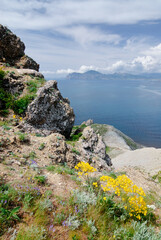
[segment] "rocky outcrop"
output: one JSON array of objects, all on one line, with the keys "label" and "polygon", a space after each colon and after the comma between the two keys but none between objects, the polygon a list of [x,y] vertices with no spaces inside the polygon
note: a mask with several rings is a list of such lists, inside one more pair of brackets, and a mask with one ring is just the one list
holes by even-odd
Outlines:
[{"label": "rocky outcrop", "polygon": [[[108,171],[112,169],[109,166],[112,166],[110,158],[104,153],[103,149],[105,150],[103,142],[101,142],[101,138],[98,140],[100,145],[95,153],[93,151],[93,144],[91,149],[86,150],[83,146],[83,142],[79,141],[79,149],[78,146],[75,148],[65,142],[65,138],[61,134],[55,133],[47,137],[47,147],[49,152],[50,152],[49,156],[52,161],[53,164],[67,164],[69,167],[74,168],[77,163],[81,161],[84,161],[89,163],[93,166],[98,170],[104,170]],[[99,138],[99,136],[95,135],[96,139],[97,137]],[[83,150],[80,149],[84,148],[83,149]]]},{"label": "rocky outcrop", "polygon": [[72,168],[80,161],[80,157],[72,152],[72,150],[71,146],[67,145],[65,141],[65,137],[58,133],[52,133],[48,138],[48,144],[47,142],[48,149],[50,153],[50,155],[49,156],[52,161],[53,164],[66,164],[70,167]]},{"label": "rocky outcrop", "polygon": [[21,75],[30,75],[34,77],[44,78],[43,74],[35,70],[31,69],[17,69],[18,74]]},{"label": "rocky outcrop", "polygon": [[24,124],[24,129],[30,132],[32,132],[33,131],[44,135],[48,135],[52,133],[53,132],[58,132],[67,137],[69,137],[70,134],[74,123],[75,117],[73,110],[70,106],[69,104],[70,104],[69,100],[65,98],[63,98],[57,87],[57,82],[52,80],[53,81],[49,81],[43,86],[45,87],[40,88],[37,93],[37,97],[34,100],[28,107],[26,120],[26,124]]},{"label": "rocky outcrop", "polygon": [[6,63],[12,66],[16,66],[18,68],[25,68],[34,69],[38,71],[39,69],[39,65],[32,59],[25,55],[25,46],[23,42],[21,41],[19,37],[18,37],[9,30],[8,28],[1,25],[0,26],[0,62],[5,63]]},{"label": "rocky outcrop", "polygon": [[82,133],[82,138],[80,139],[80,143],[81,143],[80,147],[82,154],[86,155],[89,159],[90,156],[92,160],[93,158],[93,162],[96,163],[97,160],[97,164],[103,167],[106,165],[110,166],[112,165],[110,157],[107,155],[106,150],[106,146],[102,139],[102,137],[98,134],[95,133],[93,129],[89,126],[85,128]]},{"label": "rocky outcrop", "polygon": [[6,75],[3,80],[3,87],[5,91],[10,93],[13,94],[20,93],[24,90],[25,86],[24,84],[23,77],[14,73],[11,72],[7,74]]},{"label": "rocky outcrop", "polygon": [[26,69],[32,69],[38,71],[39,71],[39,64],[36,63],[33,59],[26,55],[23,56],[19,59],[15,61],[14,65],[18,68],[23,69],[23,68]]},{"label": "rocky outcrop", "polygon": [[93,120],[92,119],[88,119],[87,121],[82,122],[81,126],[82,125],[84,125],[89,126],[93,124]]}]

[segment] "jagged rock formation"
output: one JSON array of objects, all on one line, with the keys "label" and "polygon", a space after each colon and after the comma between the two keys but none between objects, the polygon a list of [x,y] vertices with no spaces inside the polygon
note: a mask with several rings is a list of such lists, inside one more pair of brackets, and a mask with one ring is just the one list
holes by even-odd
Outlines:
[{"label": "jagged rock formation", "polygon": [[40,88],[37,93],[37,97],[35,99],[28,107],[26,121],[28,122],[25,125],[26,130],[31,131],[35,131],[45,135],[49,135],[53,132],[58,132],[67,137],[70,135],[72,128],[74,124],[75,116],[73,110],[70,106],[69,104],[70,104],[69,100],[65,98],[63,98],[57,87],[57,82],[52,80],[47,82],[44,87]]},{"label": "jagged rock formation", "polygon": [[102,135],[101,137],[100,135],[95,133],[93,129],[89,126],[85,128],[82,133],[82,137],[80,140],[80,149],[83,155],[84,154],[87,158],[91,158],[93,163],[97,164],[99,167],[100,168],[102,167],[103,169],[106,165],[110,166],[112,165],[111,160],[107,153],[106,152],[106,146],[102,139]]},{"label": "jagged rock formation", "polygon": [[23,42],[21,41],[19,37],[18,37],[9,30],[8,28],[1,25],[0,26],[0,62],[6,63],[12,66],[16,66],[18,68],[26,68],[33,69],[38,71],[39,69],[39,65],[31,58],[26,55],[25,54],[25,46]]}]

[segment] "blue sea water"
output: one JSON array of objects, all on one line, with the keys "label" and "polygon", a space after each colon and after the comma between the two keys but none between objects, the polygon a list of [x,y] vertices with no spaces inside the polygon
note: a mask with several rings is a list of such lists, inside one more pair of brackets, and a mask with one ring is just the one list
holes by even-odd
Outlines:
[{"label": "blue sea water", "polygon": [[58,83],[58,87],[64,97],[68,97],[74,110],[76,117],[75,124],[81,124],[84,120],[93,119],[95,123],[108,124],[112,125],[129,136],[137,142],[147,146],[161,147],[161,81],[157,80],[113,80],[95,80],[89,81],[77,80],[57,79]]}]

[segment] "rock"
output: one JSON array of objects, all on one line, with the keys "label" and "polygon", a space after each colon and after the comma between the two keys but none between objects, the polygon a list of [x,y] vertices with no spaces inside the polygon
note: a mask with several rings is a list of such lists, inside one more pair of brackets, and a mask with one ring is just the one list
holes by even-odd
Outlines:
[{"label": "rock", "polygon": [[3,87],[5,90],[6,91],[12,94],[14,94],[19,93],[23,91],[25,86],[24,85],[23,81],[23,77],[19,75],[17,75],[11,72],[12,73],[9,73],[4,77],[3,82]]},{"label": "rock", "polygon": [[[107,155],[106,150],[106,146],[104,142],[103,141],[102,136],[100,136],[94,132],[94,130],[89,126],[85,128],[82,133],[82,137],[80,141],[82,149],[81,149],[84,154],[89,155],[96,155],[96,157],[101,159],[104,160],[107,165],[110,166],[112,165],[110,157]],[[103,163],[102,161],[101,165]]]},{"label": "rock", "polygon": [[[23,69],[21,68],[28,69],[32,69],[38,71],[39,71],[39,64],[36,63],[33,59],[26,55],[23,56],[19,59],[16,61],[15,61],[14,65],[18,68]],[[42,73],[41,76],[43,76]]]},{"label": "rock", "polygon": [[66,144],[65,139],[65,137],[58,133],[52,133],[48,138],[47,146],[49,150],[49,157],[52,159],[52,163],[57,164],[59,163],[63,164],[67,163],[68,166],[72,168],[74,168],[76,164],[80,161],[78,156],[72,152],[72,148]]},{"label": "rock", "polygon": [[8,28],[1,25],[0,26],[0,60],[4,61],[4,58],[6,62],[12,63],[14,59],[16,59],[22,57],[24,54],[25,46],[23,42],[17,36],[11,32]]},{"label": "rock", "polygon": [[17,69],[17,71],[19,74],[20,75],[31,75],[35,77],[44,78],[43,74],[35,70],[31,69]]},{"label": "rock", "polygon": [[9,30],[8,28],[1,25],[0,26],[0,62],[6,63],[12,66],[16,66],[18,68],[24,68],[35,69],[37,72],[39,69],[39,65],[31,58],[25,55],[25,46],[23,42],[21,41],[19,37],[18,37]]},{"label": "rock", "polygon": [[69,137],[73,126],[74,124],[75,116],[72,108],[70,107],[69,103],[70,103],[68,99],[62,97],[57,87],[57,82],[52,80],[46,83],[43,87],[39,89],[37,93],[37,97],[34,100],[28,107],[26,115],[26,123],[27,124],[23,123],[24,128],[29,132],[33,131],[44,135],[48,135],[54,132],[56,132],[60,133],[66,137]]},{"label": "rock", "polygon": [[89,126],[93,124],[93,120],[92,119],[88,119],[88,120],[83,122],[81,125],[84,125]]}]

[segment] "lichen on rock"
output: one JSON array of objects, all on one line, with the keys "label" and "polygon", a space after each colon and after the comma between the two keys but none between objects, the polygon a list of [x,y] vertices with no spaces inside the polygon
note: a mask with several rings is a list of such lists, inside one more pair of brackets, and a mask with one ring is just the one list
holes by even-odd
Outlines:
[{"label": "lichen on rock", "polygon": [[70,135],[72,128],[74,124],[75,116],[73,110],[70,106],[69,104],[70,104],[69,100],[65,98],[63,98],[60,92],[57,87],[57,82],[53,80],[51,80],[46,83],[43,87],[39,89],[37,93],[37,97],[34,100],[28,107],[26,120],[26,124],[23,126],[29,131],[34,131],[34,130],[44,135],[48,135],[54,132],[58,132],[67,137]]}]

